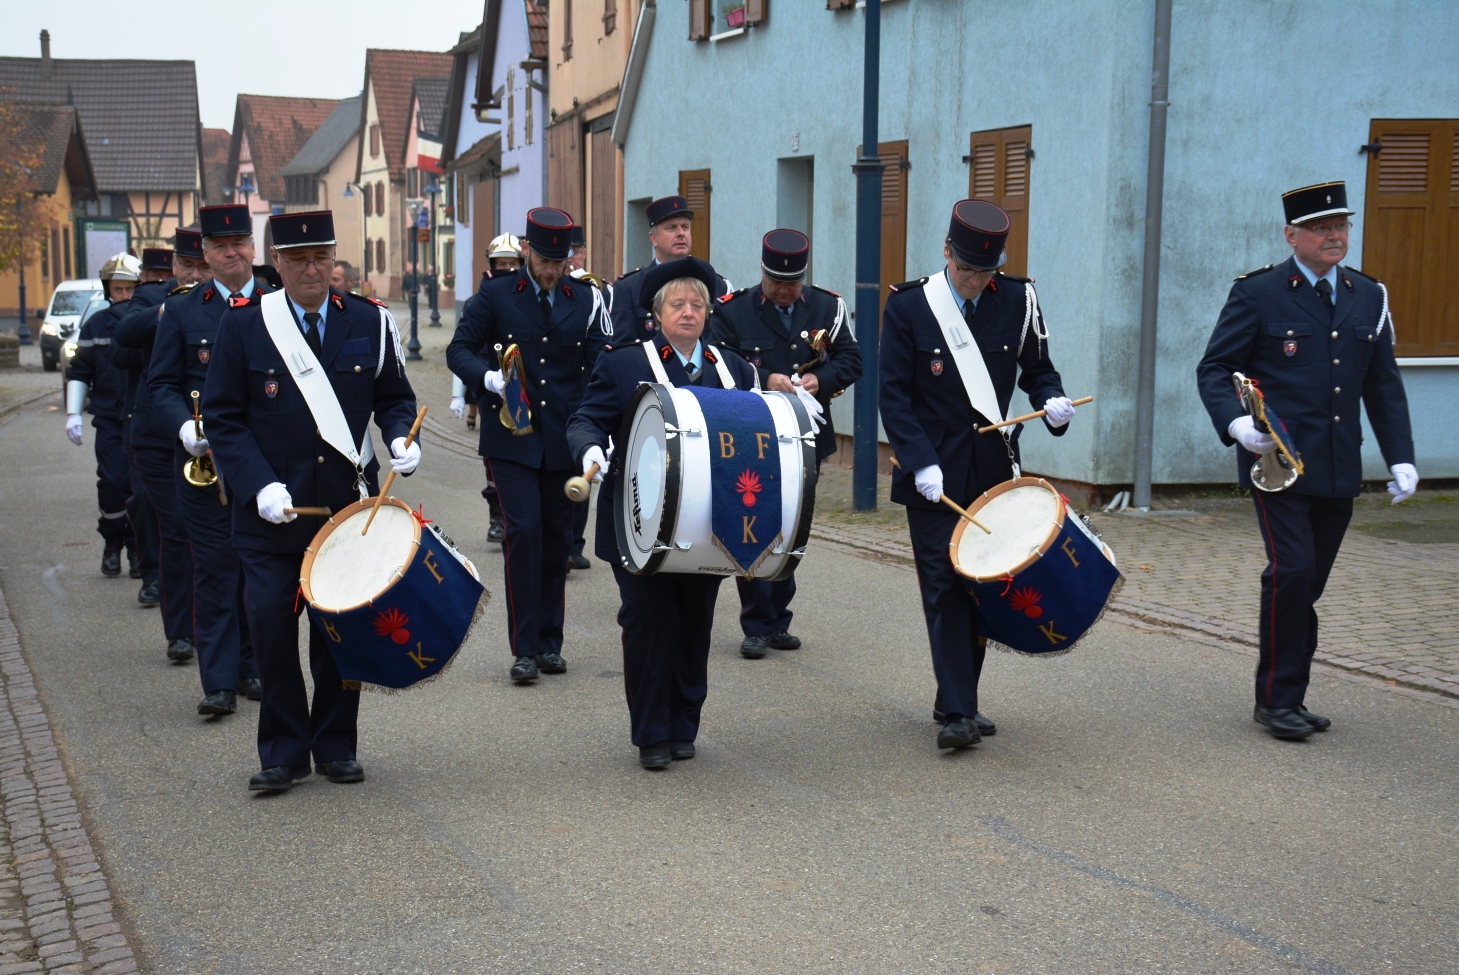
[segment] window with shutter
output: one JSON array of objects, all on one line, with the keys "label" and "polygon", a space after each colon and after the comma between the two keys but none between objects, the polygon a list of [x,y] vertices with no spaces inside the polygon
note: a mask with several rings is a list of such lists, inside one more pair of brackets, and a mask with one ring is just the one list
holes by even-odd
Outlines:
[{"label": "window with shutter", "polygon": [[385,212],[385,186],[383,181],[377,181],[375,192],[376,216],[383,216]]},{"label": "window with shutter", "polygon": [[386,272],[386,249],[385,240],[382,238],[376,240],[376,270],[381,273]]},{"label": "window with shutter", "polygon": [[689,0],[689,39],[693,41],[708,39],[710,32],[711,16],[710,0]]},{"label": "window with shutter", "polygon": [[572,0],[562,0],[562,13],[563,33],[562,56],[564,62],[571,60],[572,56],[573,36],[573,20]]},{"label": "window with shutter", "polygon": [[[909,160],[907,140],[878,144],[878,157],[883,166],[882,179],[881,247],[880,268],[880,295],[883,308],[892,284],[906,281],[907,214]],[[862,147],[857,147],[857,157],[861,155]]]},{"label": "window with shutter", "polygon": [[1006,249],[1008,259],[1003,269],[1009,274],[1023,276],[1028,274],[1027,263],[1028,201],[1030,189],[1030,166],[1032,158],[1030,125],[975,132],[970,135],[970,153],[964,158],[969,165],[969,196],[994,202],[1008,212],[1011,224]]},{"label": "window with shutter", "polygon": [[380,154],[380,149],[379,128],[378,124],[371,124],[369,127],[369,132],[370,154],[372,158],[378,158]]},{"label": "window with shutter", "polygon": [[465,184],[466,177],[462,174],[457,174],[452,177],[448,177],[447,186],[454,186],[457,180],[461,181],[461,186],[456,188],[453,193],[453,198],[455,221],[465,227],[470,227],[471,217],[471,195],[469,185]]},{"label": "window with shutter", "polygon": [[406,180],[407,198],[412,199],[419,198],[419,171],[414,166],[406,169]]},{"label": "window with shutter", "polygon": [[1370,145],[1363,227],[1363,271],[1385,282],[1394,321],[1398,357],[1459,356],[1459,120],[1426,119],[1422,120],[1372,120],[1370,127]]},{"label": "window with shutter", "polygon": [[856,0],[826,0],[826,8],[829,10],[837,10],[854,9],[856,5]]},{"label": "window with shutter", "polygon": [[710,212],[712,188],[709,169],[679,171],[679,195],[685,198],[688,209],[694,213],[691,223],[691,255],[710,262],[710,233],[711,229]]},{"label": "window with shutter", "polygon": [[616,28],[616,24],[617,4],[616,0],[605,0],[604,5],[604,12],[602,18],[604,26],[604,36],[611,35]]},{"label": "window with shutter", "polygon": [[549,127],[547,134],[548,159],[547,205],[564,210],[576,220],[582,219],[583,184],[584,180],[582,142],[579,116],[574,115]]},{"label": "window with shutter", "polygon": [[365,184],[362,188],[363,213],[366,217],[370,216],[373,212],[373,187],[369,184]]},{"label": "window with shutter", "polygon": [[757,25],[763,23],[768,15],[768,0],[747,0],[744,5],[746,25]]}]

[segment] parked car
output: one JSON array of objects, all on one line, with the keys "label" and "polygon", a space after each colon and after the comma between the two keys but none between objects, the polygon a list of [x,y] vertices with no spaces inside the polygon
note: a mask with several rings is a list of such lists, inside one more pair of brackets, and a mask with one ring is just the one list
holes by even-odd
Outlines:
[{"label": "parked car", "polygon": [[[41,326],[40,342],[43,368],[47,371],[56,371],[64,359],[74,354],[76,340],[84,313],[93,299],[104,297],[100,279],[76,279],[60,282],[53,293]],[[70,345],[69,356],[66,351],[68,341]]]}]

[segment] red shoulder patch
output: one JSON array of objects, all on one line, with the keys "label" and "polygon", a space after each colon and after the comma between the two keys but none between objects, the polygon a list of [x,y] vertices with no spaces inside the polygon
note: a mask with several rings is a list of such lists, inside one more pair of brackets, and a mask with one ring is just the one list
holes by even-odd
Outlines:
[{"label": "red shoulder patch", "polygon": [[387,303],[375,298],[371,297],[366,299],[380,307],[384,308],[388,308]]},{"label": "red shoulder patch", "polygon": [[716,299],[719,303],[724,304],[728,303],[732,299],[733,299],[738,292],[729,292]]},{"label": "red shoulder patch", "polygon": [[242,295],[233,295],[229,301],[230,308],[238,308],[247,307],[250,303],[250,299]]},{"label": "red shoulder patch", "polygon": [[568,283],[563,283],[562,288],[564,295],[570,299],[573,297],[571,287]]},{"label": "red shoulder patch", "polygon": [[209,287],[203,294],[202,299],[205,302],[211,301],[215,293],[213,288]]},{"label": "red shoulder patch", "polygon": [[671,346],[666,344],[661,350],[661,358],[666,361],[668,360],[673,350]]},{"label": "red shoulder patch", "polygon": [[520,292],[524,290],[527,284],[526,278],[519,279],[519,281],[515,291]]},{"label": "red shoulder patch", "polygon": [[331,302],[337,310],[342,311],[344,310],[344,302],[342,297],[337,294],[331,294]]},{"label": "red shoulder patch", "polygon": [[997,280],[995,276],[994,278],[990,279],[988,286],[995,294],[998,290],[997,285]]},{"label": "red shoulder patch", "polygon": [[718,361],[712,350],[706,347],[704,353],[704,357],[711,363],[717,363]]}]

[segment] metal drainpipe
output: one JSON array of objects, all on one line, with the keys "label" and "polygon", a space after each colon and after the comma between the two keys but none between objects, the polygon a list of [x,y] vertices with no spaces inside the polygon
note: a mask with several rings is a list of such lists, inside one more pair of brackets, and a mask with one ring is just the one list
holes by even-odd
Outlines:
[{"label": "metal drainpipe", "polygon": [[1137,397],[1133,505],[1140,510],[1148,510],[1151,503],[1159,279],[1163,208],[1163,184],[1167,127],[1169,75],[1169,50],[1171,27],[1171,0],[1156,0],[1148,160],[1146,217]]},{"label": "metal drainpipe", "polygon": [[878,151],[879,48],[880,0],[865,0],[865,18],[863,121],[862,154],[855,165],[858,190],[857,200],[856,327],[855,332],[863,363],[863,373],[854,400],[853,510],[870,512],[877,508],[880,278],[882,167]]}]

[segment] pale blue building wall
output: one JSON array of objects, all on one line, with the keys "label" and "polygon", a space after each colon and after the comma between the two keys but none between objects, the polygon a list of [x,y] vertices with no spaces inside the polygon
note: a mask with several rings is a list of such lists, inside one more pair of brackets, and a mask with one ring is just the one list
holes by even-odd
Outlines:
[{"label": "pale blue building wall", "polygon": [[[1032,425],[1022,440],[1028,469],[1094,484],[1126,483],[1132,478],[1134,398],[1140,310],[1153,2],[1037,0],[894,0],[883,3],[880,139],[909,141],[908,278],[939,270],[949,207],[967,194],[969,132],[1032,124],[1029,263],[1050,328],[1053,353],[1070,395],[1097,395],[1061,440]],[[1232,452],[1220,445],[1194,389],[1194,370],[1234,276],[1290,255],[1281,235],[1281,191],[1325,179],[1347,179],[1356,223],[1349,263],[1361,268],[1366,143],[1370,118],[1459,116],[1459,3],[1390,0],[1343,3],[1174,0],[1155,441],[1155,479],[1162,484],[1232,481]],[[758,238],[777,223],[777,160],[814,157],[813,276],[816,283],[851,296],[854,281],[855,181],[851,168],[860,139],[863,14],[831,13],[818,2],[777,3],[765,25],[721,42],[688,42],[687,3],[662,1],[624,156],[627,201],[676,192],[678,170],[710,167],[713,191],[711,260],[738,285],[757,281]],[[1459,477],[1459,438],[1454,420],[1414,411],[1420,470],[1427,477]],[[1459,364],[1403,370],[1411,401],[1430,402],[1459,393]],[[850,431],[854,391],[834,402],[839,430]],[[1374,450],[1368,476],[1384,473]]]}]

